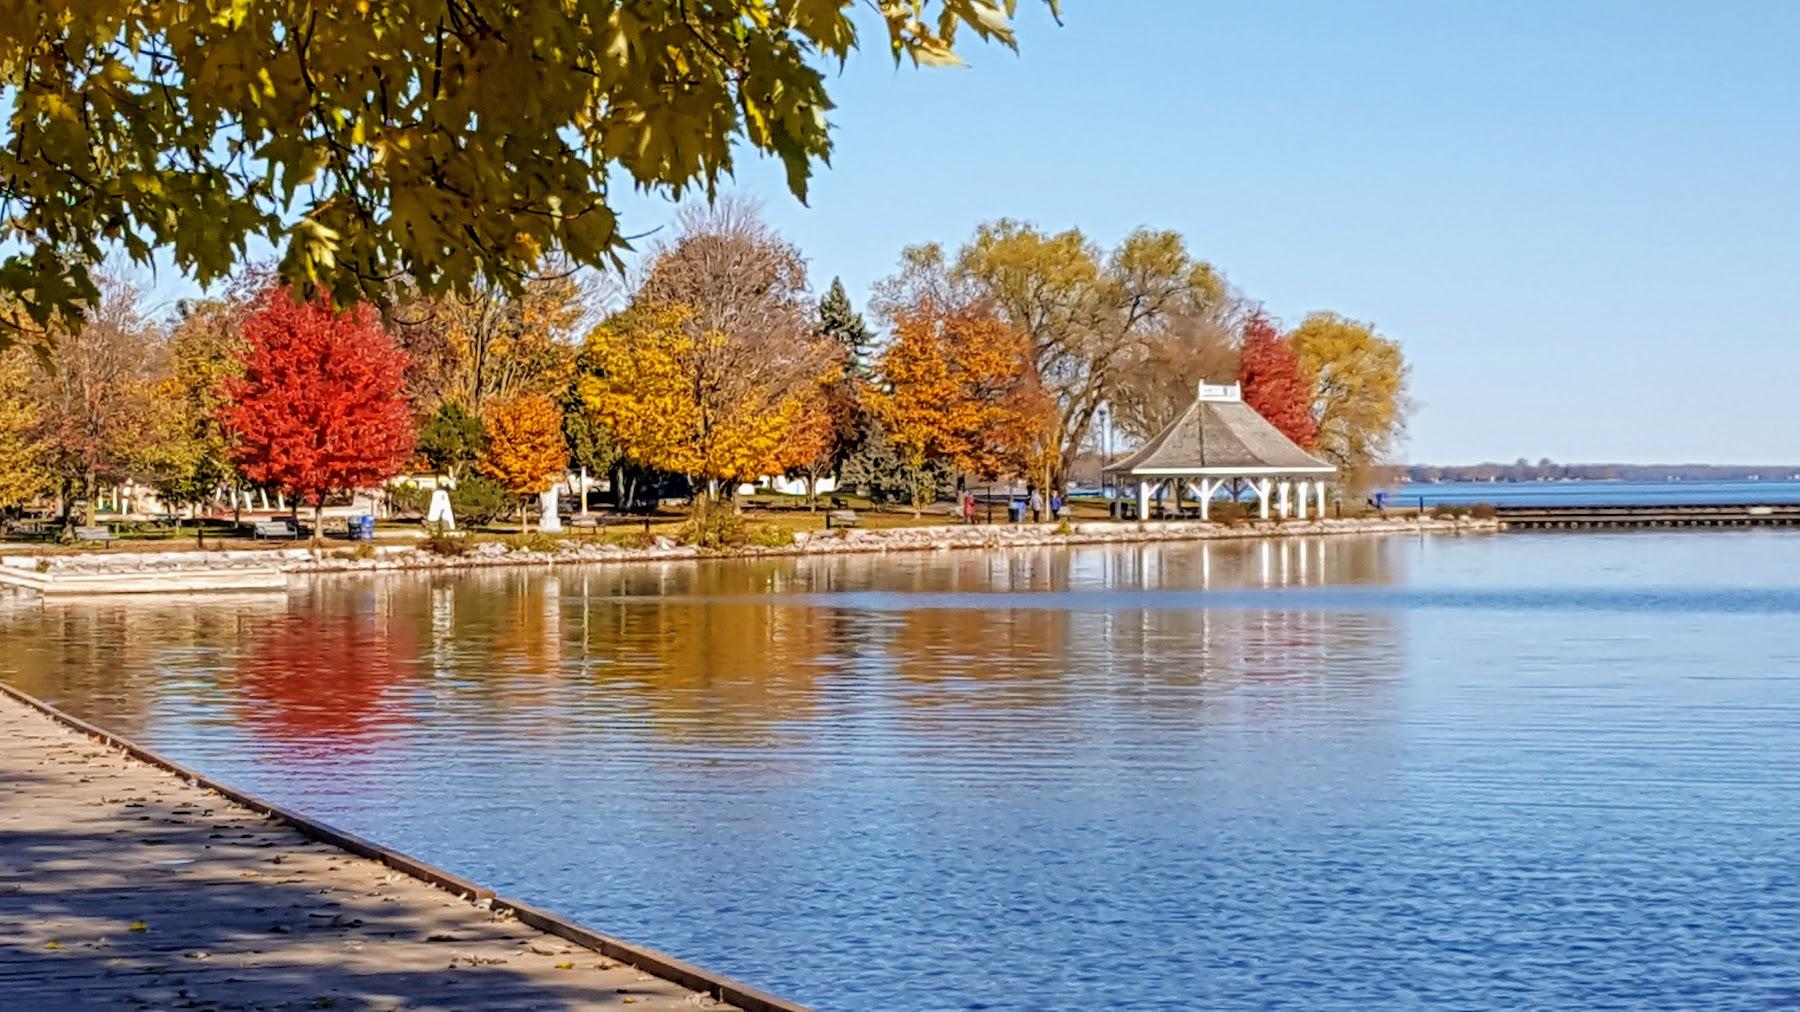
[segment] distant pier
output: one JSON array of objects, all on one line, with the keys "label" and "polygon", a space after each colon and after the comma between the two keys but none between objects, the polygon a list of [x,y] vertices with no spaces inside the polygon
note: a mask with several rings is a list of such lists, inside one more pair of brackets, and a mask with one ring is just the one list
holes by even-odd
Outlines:
[{"label": "distant pier", "polygon": [[1587,530],[1600,529],[1800,527],[1800,504],[1731,504],[1727,505],[1649,505],[1535,506],[1497,507],[1494,514],[1504,530]]}]

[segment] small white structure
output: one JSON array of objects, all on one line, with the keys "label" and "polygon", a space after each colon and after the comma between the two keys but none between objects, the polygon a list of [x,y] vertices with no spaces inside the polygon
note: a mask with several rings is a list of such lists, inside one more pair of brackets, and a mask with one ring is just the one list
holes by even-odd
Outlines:
[{"label": "small white structure", "polygon": [[432,490],[426,520],[429,524],[441,524],[446,531],[454,531],[456,527],[448,490],[442,487]]},{"label": "small white structure", "polygon": [[1304,451],[1243,401],[1239,384],[1217,385],[1200,383],[1195,401],[1176,420],[1130,455],[1105,469],[1117,479],[1135,481],[1138,517],[1148,518],[1158,493],[1166,493],[1170,507],[1178,510],[1184,493],[1195,497],[1202,519],[1208,518],[1210,502],[1222,488],[1236,491],[1236,482],[1244,482],[1258,500],[1260,517],[1309,517],[1309,500],[1316,505],[1316,515],[1323,519],[1326,509],[1326,483],[1337,471],[1332,465]]},{"label": "small white structure", "polygon": [[539,495],[540,507],[539,531],[546,533],[557,533],[563,530],[559,512],[559,495],[557,486],[553,486]]}]

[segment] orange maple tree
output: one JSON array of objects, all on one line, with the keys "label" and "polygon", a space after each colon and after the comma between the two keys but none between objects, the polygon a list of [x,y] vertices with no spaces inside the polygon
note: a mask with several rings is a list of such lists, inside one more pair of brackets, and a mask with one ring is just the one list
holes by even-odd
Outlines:
[{"label": "orange maple tree", "polygon": [[520,530],[524,530],[526,499],[550,489],[567,462],[567,451],[562,432],[562,413],[556,402],[546,395],[529,394],[513,397],[489,406],[483,421],[488,444],[477,467],[520,497]]},{"label": "orange maple tree", "polygon": [[897,313],[894,336],[878,363],[882,385],[868,393],[869,405],[912,475],[914,515],[918,515],[928,498],[923,479],[928,460],[946,458],[960,469],[986,477],[1026,468],[1048,401],[1031,366],[1030,349],[1024,338],[990,312],[970,309],[943,310],[928,301]]}]

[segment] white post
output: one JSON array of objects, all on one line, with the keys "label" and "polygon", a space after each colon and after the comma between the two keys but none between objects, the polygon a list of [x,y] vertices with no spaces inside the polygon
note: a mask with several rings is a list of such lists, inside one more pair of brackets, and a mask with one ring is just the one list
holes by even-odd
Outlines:
[{"label": "white post", "polygon": [[1203,521],[1209,519],[1210,502],[1217,488],[1213,481],[1207,478],[1202,478],[1199,484],[1200,510],[1200,516]]},{"label": "white post", "polygon": [[1298,519],[1304,520],[1308,518],[1308,502],[1310,494],[1310,481],[1302,480],[1298,485],[1296,507],[1296,515]]},{"label": "white post", "polygon": [[1150,519],[1151,497],[1151,483],[1147,480],[1140,480],[1139,484],[1138,507],[1138,519],[1141,521]]},{"label": "white post", "polygon": [[1316,494],[1317,514],[1320,520],[1326,519],[1326,491],[1325,482],[1321,479],[1316,484]]},{"label": "white post", "polygon": [[562,531],[558,507],[558,494],[557,487],[553,486],[547,490],[540,493],[540,508],[539,531],[546,533],[554,533]]},{"label": "white post", "polygon": [[426,518],[428,524],[442,524],[446,531],[457,530],[448,491],[441,486],[432,490]]},{"label": "white post", "polygon": [[270,509],[268,495],[266,487],[257,490],[260,495],[261,501],[261,507],[264,511]]},{"label": "white post", "polygon": [[1253,484],[1259,499],[1259,515],[1261,520],[1268,520],[1270,516],[1271,480],[1267,478],[1262,478]]},{"label": "white post", "polygon": [[584,517],[589,516],[588,497],[590,489],[590,479],[586,468],[583,464],[580,469],[579,480],[579,514]]},{"label": "white post", "polygon": [[1288,519],[1291,509],[1291,492],[1292,482],[1283,481],[1278,484],[1278,515],[1283,519]]}]

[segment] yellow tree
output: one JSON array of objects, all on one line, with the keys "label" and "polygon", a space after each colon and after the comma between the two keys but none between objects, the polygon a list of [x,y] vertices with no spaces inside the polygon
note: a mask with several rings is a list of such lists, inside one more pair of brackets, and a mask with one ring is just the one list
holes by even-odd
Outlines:
[{"label": "yellow tree", "polygon": [[578,384],[582,400],[596,422],[613,435],[622,454],[640,466],[690,475],[705,492],[696,498],[699,509],[716,497],[721,486],[783,469],[782,446],[806,410],[805,390],[769,383],[760,369],[732,349],[730,337],[714,332],[690,333],[691,310],[676,304],[663,304],[630,309],[592,331],[583,352],[585,372]]},{"label": "yellow tree", "polygon": [[487,445],[478,467],[519,497],[520,532],[526,529],[526,500],[551,488],[566,462],[567,454],[562,432],[562,414],[559,405],[548,396],[531,393],[491,404],[484,421]]},{"label": "yellow tree", "polygon": [[1047,435],[1048,406],[1031,370],[1030,349],[1024,338],[991,313],[962,309],[946,311],[928,301],[894,313],[897,328],[877,367],[883,383],[868,393],[868,404],[912,476],[914,516],[937,492],[925,486],[926,462],[945,457],[962,470],[991,478],[1021,467],[1029,449]]},{"label": "yellow tree", "polygon": [[0,353],[0,508],[24,505],[51,491],[53,480],[45,458],[45,449],[38,434],[41,417],[39,405],[31,396],[31,366],[27,354],[21,349]]},{"label": "yellow tree", "polygon": [[1354,491],[1366,488],[1375,478],[1377,469],[1387,463],[1404,431],[1410,403],[1407,393],[1407,366],[1399,344],[1378,334],[1372,326],[1326,311],[1309,314],[1288,336],[1303,370],[1315,389],[1314,415],[1318,423],[1317,452],[1340,469],[1345,484]]}]

